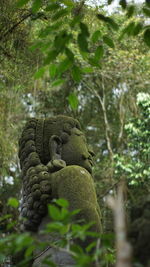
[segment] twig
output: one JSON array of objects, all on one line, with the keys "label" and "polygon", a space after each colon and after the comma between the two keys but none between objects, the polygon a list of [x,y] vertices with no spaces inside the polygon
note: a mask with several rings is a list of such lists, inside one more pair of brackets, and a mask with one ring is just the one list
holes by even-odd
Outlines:
[{"label": "twig", "polygon": [[76,6],[73,10],[73,15],[76,16],[80,14],[82,10],[85,3],[85,0],[83,0],[79,3],[80,4]]},{"label": "twig", "polygon": [[103,97],[100,96],[97,91],[93,89],[91,91],[91,89],[86,83],[85,81],[84,84],[89,90],[90,90],[93,95],[93,92],[96,97],[97,97],[102,108],[103,113],[104,117],[105,129],[105,134],[106,138],[107,146],[110,156],[111,162],[113,162],[113,151],[111,145],[110,136],[109,132],[110,134],[110,129],[107,116],[106,106],[105,95],[104,85],[102,82],[103,96]]},{"label": "twig", "polygon": [[123,88],[122,90],[119,103],[119,111],[120,125],[120,129],[118,137],[118,144],[120,144],[123,138],[124,123],[125,117],[125,112],[123,107],[124,95]]},{"label": "twig", "polygon": [[[99,251],[100,249],[101,242],[100,237],[97,241],[96,246],[96,251]],[[99,267],[99,262],[98,257],[96,257],[95,266],[95,267]]]},{"label": "twig", "polygon": [[10,59],[14,60],[11,54],[10,54],[5,50],[7,49],[4,49],[0,44],[0,49],[5,56]]},{"label": "twig", "polygon": [[17,27],[25,20],[33,14],[31,12],[27,14],[21,18],[21,20],[16,23],[9,29],[0,37],[0,41],[2,41],[7,35],[12,33],[15,29]]},{"label": "twig", "polygon": [[69,250],[64,248],[58,247],[56,245],[52,244],[49,245],[51,246],[49,246],[40,253],[34,257],[34,260],[42,256],[42,254],[43,256],[45,252],[52,248],[56,249],[61,252],[67,253],[71,256],[74,256],[77,255],[73,252]]},{"label": "twig", "polygon": [[98,198],[102,199],[107,195],[109,194],[110,190],[111,190],[117,185],[120,183],[120,180],[114,183],[114,184],[109,187],[103,195],[99,195],[101,196]]}]

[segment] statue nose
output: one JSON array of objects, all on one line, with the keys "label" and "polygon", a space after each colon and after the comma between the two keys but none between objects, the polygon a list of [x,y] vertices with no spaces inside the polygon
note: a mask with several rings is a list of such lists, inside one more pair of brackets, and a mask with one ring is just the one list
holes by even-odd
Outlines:
[{"label": "statue nose", "polygon": [[95,154],[92,148],[88,147],[88,151],[92,158],[93,156],[94,158]]},{"label": "statue nose", "polygon": [[89,159],[90,155],[88,152],[87,153],[83,153],[82,156],[82,157],[84,160]]}]

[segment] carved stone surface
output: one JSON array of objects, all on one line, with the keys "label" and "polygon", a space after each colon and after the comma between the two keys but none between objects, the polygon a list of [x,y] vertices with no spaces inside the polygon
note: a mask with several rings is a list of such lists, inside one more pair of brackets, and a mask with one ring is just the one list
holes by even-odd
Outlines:
[{"label": "carved stone surface", "polygon": [[21,215],[27,219],[24,222],[23,229],[33,232],[37,232],[42,222],[47,214],[47,204],[51,202],[53,198],[64,198],[68,200],[70,210],[81,209],[81,211],[76,217],[82,219],[86,222],[95,221],[95,223],[92,228],[93,231],[100,232],[101,228],[99,207],[97,201],[94,185],[92,175],[91,177],[93,163],[92,159],[94,154],[89,148],[86,142],[86,139],[81,130],[79,122],[73,118],[59,115],[61,116],[58,116],[46,119],[30,119],[26,124],[19,142],[20,147],[19,152],[20,163],[22,171],[23,191],[22,193],[23,197],[21,211]]},{"label": "carved stone surface", "polygon": [[[51,245],[50,245],[43,250],[37,249],[34,251],[33,256],[34,260],[32,266],[35,267],[46,267],[47,265],[43,263],[43,261],[48,255],[48,257],[50,256],[51,261],[53,261],[56,265],[57,266],[67,267],[71,267],[75,265],[74,261],[70,255],[66,252],[60,250],[56,248],[51,247]],[[53,235],[50,236],[45,234],[41,234],[41,232],[45,227],[46,224],[49,223],[50,218],[48,217],[50,216],[45,216],[40,224],[38,233],[34,234],[36,235],[36,238],[40,243],[47,242],[50,244],[57,240],[59,238]]]}]

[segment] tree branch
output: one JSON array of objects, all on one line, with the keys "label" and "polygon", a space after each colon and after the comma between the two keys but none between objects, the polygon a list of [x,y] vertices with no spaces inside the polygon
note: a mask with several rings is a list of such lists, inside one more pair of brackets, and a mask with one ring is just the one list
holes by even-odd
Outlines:
[{"label": "tree branch", "polygon": [[97,97],[102,108],[103,113],[104,117],[105,130],[105,134],[107,145],[107,149],[108,149],[111,161],[112,163],[113,161],[113,151],[111,146],[110,135],[110,129],[108,120],[107,115],[106,107],[105,92],[104,84],[102,82],[103,96],[102,98],[95,89],[90,90],[92,89],[85,83],[87,82],[84,82],[84,83],[88,89],[93,93],[91,94],[95,93],[93,94]]},{"label": "tree branch", "polygon": [[116,236],[116,251],[117,255],[116,256],[117,260],[116,263],[116,267],[131,267],[132,265],[132,249],[130,244],[128,243],[127,238],[125,219],[125,215],[123,199],[123,191],[124,185],[123,183],[119,186],[118,191],[118,193],[116,198],[114,198],[110,196],[108,196],[107,201],[108,206],[113,210],[114,216],[114,220]]},{"label": "tree branch", "polygon": [[32,15],[31,11],[30,13],[27,14],[22,17],[21,20],[16,23],[9,29],[0,37],[0,41],[2,41],[5,37],[13,32],[22,22]]},{"label": "tree branch", "polygon": [[119,111],[120,125],[120,129],[118,137],[118,144],[120,144],[123,138],[124,123],[125,117],[125,113],[123,105],[124,97],[124,93],[122,90],[119,103]]}]

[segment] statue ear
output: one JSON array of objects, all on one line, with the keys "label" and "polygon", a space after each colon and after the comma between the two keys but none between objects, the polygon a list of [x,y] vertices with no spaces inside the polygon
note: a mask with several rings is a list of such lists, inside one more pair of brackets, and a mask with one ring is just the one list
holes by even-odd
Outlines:
[{"label": "statue ear", "polygon": [[51,160],[60,159],[61,159],[61,152],[62,144],[61,140],[57,135],[53,135],[53,137],[52,135],[49,141],[49,151]]}]

